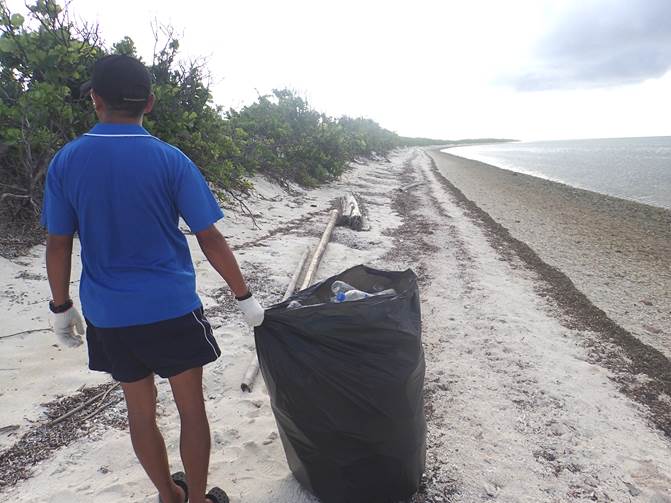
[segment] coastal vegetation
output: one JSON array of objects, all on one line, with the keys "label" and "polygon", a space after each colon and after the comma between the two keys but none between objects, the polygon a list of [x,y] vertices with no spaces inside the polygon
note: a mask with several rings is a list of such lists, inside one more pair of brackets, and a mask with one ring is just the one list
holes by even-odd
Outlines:
[{"label": "coastal vegetation", "polygon": [[[154,23],[155,47],[151,61],[144,61],[153,78],[156,106],[143,123],[151,133],[180,148],[195,162],[218,195],[224,199],[250,189],[250,176],[261,173],[282,184],[292,181],[309,187],[337,178],[352,160],[373,156],[383,156],[392,149],[404,145],[437,144],[445,141],[401,137],[366,118],[332,117],[313,109],[306,99],[289,89],[278,89],[239,110],[226,110],[215,104],[208,85],[209,75],[205,59],[184,60],[179,57],[180,40],[171,28]],[[11,12],[4,0],[0,0],[0,225],[4,236],[21,236],[36,228],[41,206],[44,180],[51,158],[58,149],[90,128],[96,121],[88,96],[81,96],[80,87],[89,77],[94,61],[107,54],[126,54],[139,57],[133,39],[126,37],[108,47],[103,41],[98,26],[76,18],[68,7],[53,0],[39,0],[27,5],[28,17]]]}]

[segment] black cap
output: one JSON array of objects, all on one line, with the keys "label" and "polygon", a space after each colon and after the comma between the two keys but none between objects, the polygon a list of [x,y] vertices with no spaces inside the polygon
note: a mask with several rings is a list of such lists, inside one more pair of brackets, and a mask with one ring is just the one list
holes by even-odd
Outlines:
[{"label": "black cap", "polygon": [[146,102],[151,92],[151,78],[149,72],[141,62],[134,58],[124,55],[110,55],[100,59],[95,63],[91,80],[82,85],[80,90],[83,97],[92,89],[100,96],[111,103],[138,102]]}]

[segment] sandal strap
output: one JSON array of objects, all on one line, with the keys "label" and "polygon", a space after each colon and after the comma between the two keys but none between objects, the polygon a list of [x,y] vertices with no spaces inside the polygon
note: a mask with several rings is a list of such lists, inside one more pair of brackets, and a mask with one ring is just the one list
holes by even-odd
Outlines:
[{"label": "sandal strap", "polygon": [[188,503],[189,497],[188,485],[187,483],[186,474],[183,472],[175,472],[171,477],[174,483],[179,486],[183,490],[185,494],[185,498],[184,503]]},{"label": "sandal strap", "polygon": [[230,503],[229,497],[227,495],[222,489],[218,487],[214,487],[207,493],[206,497],[210,499],[214,503]]}]

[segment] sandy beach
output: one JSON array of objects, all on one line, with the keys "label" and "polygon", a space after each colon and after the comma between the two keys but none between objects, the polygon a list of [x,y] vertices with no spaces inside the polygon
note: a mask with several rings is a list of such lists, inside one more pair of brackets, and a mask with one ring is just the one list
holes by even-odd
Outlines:
[{"label": "sandy beach", "polygon": [[[362,262],[383,269],[413,269],[419,277],[427,367],[425,396],[428,425],[426,473],[414,503],[495,501],[508,502],[614,501],[671,502],[671,371],[662,334],[668,332],[669,299],[664,295],[664,246],[668,246],[668,215],[639,208],[616,226],[618,201],[611,202],[614,212],[600,211],[596,196],[571,195],[572,189],[513,175],[421,149],[401,149],[384,159],[353,164],[340,181],[310,191],[292,186],[288,192],[258,177],[248,201],[258,226],[238,207],[225,208],[226,218],[218,225],[235,249],[242,268],[264,306],[278,301],[304,248],[317,243],[335,198],[350,190],[362,195],[372,228],[365,233],[337,227],[317,275],[319,280]],[[44,247],[39,245],[23,258],[0,261],[2,327],[0,342],[0,502],[156,502],[156,495],[132,453],[118,389],[110,391],[108,407],[90,417],[96,406],[50,427],[49,420],[83,402],[111,384],[106,376],[86,370],[86,348],[62,349],[47,329],[46,300],[49,296],[43,261]],[[253,342],[224,285],[189,235],[200,294],[223,353],[219,360],[205,369],[205,393],[213,436],[210,480],[225,488],[234,503],[306,503],[315,501],[290,475],[263,383],[259,380],[251,395],[240,391],[240,380],[253,351]],[[178,418],[166,381],[158,379],[159,420],[174,468],[178,470]],[[631,292],[612,278],[596,285],[573,278],[577,273],[594,277],[610,270],[629,273],[641,290]],[[576,272],[560,265],[560,240],[571,235]],[[623,307],[635,297],[638,310],[657,314],[628,316]],[[75,295],[79,265],[76,259],[72,291]],[[571,234],[569,222],[582,222]],[[657,334],[646,330],[644,324],[661,331]],[[622,237],[607,240],[608,231]],[[418,182],[411,190],[397,189]]]},{"label": "sandy beach", "polygon": [[440,171],[467,197],[499,223],[509,230],[512,236],[528,244],[544,261],[566,273],[580,290],[617,322],[641,340],[671,357],[671,211],[603,195],[492,166],[433,150],[432,154]]}]

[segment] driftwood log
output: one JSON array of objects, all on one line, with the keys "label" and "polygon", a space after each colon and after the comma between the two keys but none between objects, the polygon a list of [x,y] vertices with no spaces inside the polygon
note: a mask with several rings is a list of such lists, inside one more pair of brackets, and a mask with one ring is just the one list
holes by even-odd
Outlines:
[{"label": "driftwood log", "polygon": [[418,181],[420,182],[415,182],[398,188],[399,191],[404,192],[412,188],[423,185],[427,182],[423,181]]},{"label": "driftwood log", "polygon": [[314,253],[300,289],[302,290],[308,287],[312,283],[322,257],[326,249],[328,242],[329,242],[339,214],[338,210],[332,210],[330,218],[319,243]]},{"label": "driftwood log", "polygon": [[365,220],[356,197],[353,194],[349,193],[338,200],[338,218],[337,225],[347,226],[355,230],[360,231],[364,229]]}]

